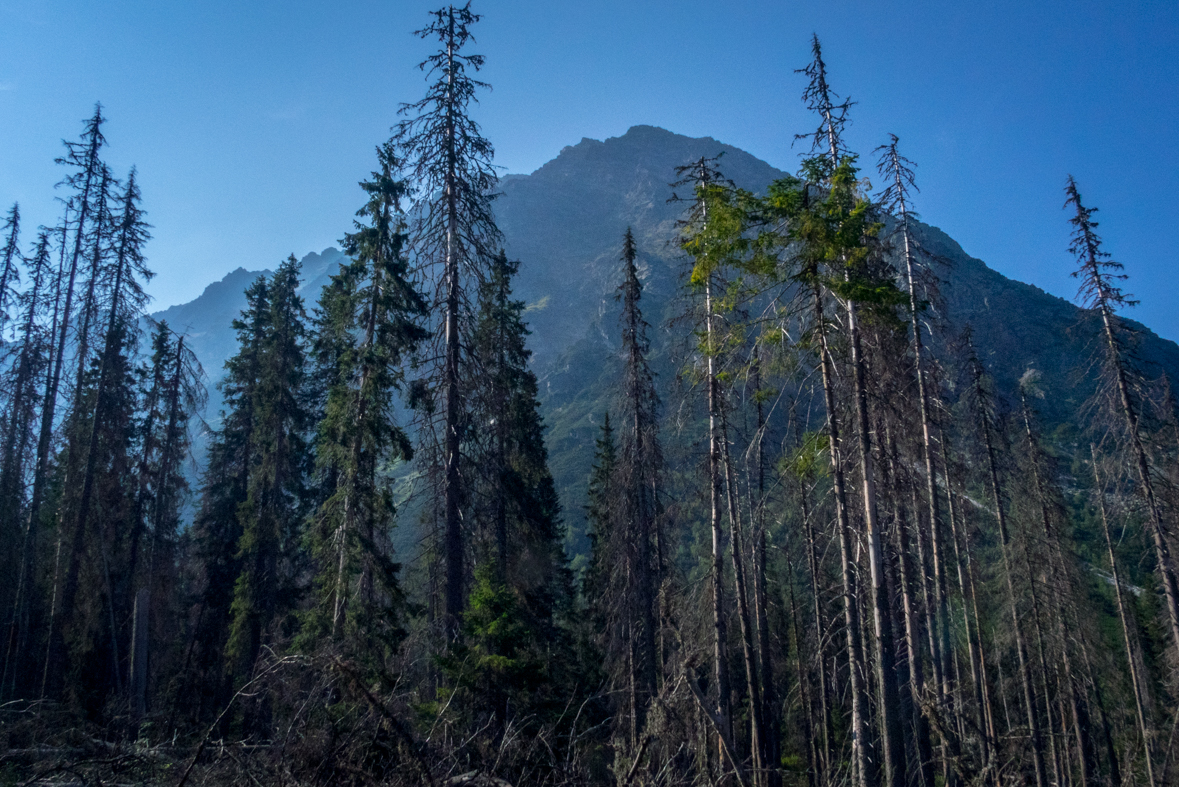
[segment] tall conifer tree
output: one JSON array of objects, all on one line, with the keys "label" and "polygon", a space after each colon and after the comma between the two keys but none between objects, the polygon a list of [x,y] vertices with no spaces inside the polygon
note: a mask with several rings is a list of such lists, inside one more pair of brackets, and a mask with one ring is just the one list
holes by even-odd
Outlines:
[{"label": "tall conifer tree", "polygon": [[19,268],[22,258],[19,248],[20,218],[19,204],[14,203],[4,221],[4,245],[0,253],[0,331],[5,328],[9,319],[8,308],[14,302],[19,281]]},{"label": "tall conifer tree", "polygon": [[228,698],[231,684],[226,678],[223,659],[231,621],[231,606],[241,565],[237,549],[243,529],[237,513],[248,497],[251,470],[255,463],[254,407],[262,373],[263,356],[271,321],[269,278],[260,275],[245,291],[246,307],[232,324],[237,336],[238,352],[225,362],[225,373],[219,385],[223,403],[219,425],[212,432],[201,484],[201,502],[192,527],[193,551],[199,566],[195,601],[198,612],[193,631],[184,686],[179,701],[189,703],[188,711],[200,718],[219,712]]},{"label": "tall conifer tree", "polygon": [[1080,281],[1079,296],[1086,308],[1094,310],[1101,321],[1102,358],[1105,383],[1112,388],[1117,414],[1124,423],[1124,437],[1135,465],[1140,491],[1146,506],[1147,523],[1154,550],[1173,647],[1179,650],[1179,585],[1161,505],[1155,490],[1155,474],[1145,448],[1142,424],[1142,404],[1134,388],[1141,383],[1141,376],[1134,367],[1132,346],[1133,331],[1116,312],[1118,308],[1132,306],[1137,302],[1122,292],[1118,282],[1124,280],[1123,265],[1115,261],[1104,251],[1093,215],[1098,209],[1084,207],[1076,182],[1070,174],[1066,186],[1066,208],[1072,207],[1074,214],[1069,220],[1074,228],[1070,250],[1077,258],[1078,268],[1071,274]]},{"label": "tall conifer tree", "polygon": [[568,591],[557,490],[548,467],[539,407],[537,375],[529,368],[530,351],[526,346],[527,328],[523,320],[525,302],[512,298],[512,282],[520,263],[509,260],[502,251],[493,258],[489,279],[480,288],[478,319],[472,335],[472,354],[480,372],[473,396],[479,419],[487,424],[474,437],[472,449],[483,472],[479,484],[480,501],[479,512],[491,537],[486,555],[495,566],[495,577],[518,594],[535,625],[548,627]]},{"label": "tall conifer tree", "polygon": [[656,648],[657,620],[656,600],[662,568],[659,495],[661,490],[662,456],[658,432],[658,396],[648,359],[650,343],[640,304],[643,287],[638,275],[636,243],[629,227],[624,238],[622,255],[623,279],[616,296],[622,305],[620,320],[622,329],[623,381],[617,408],[623,421],[618,462],[626,515],[622,570],[627,587],[625,594],[631,644],[629,657],[631,676],[630,701],[634,732],[631,745],[637,745],[637,738],[644,725],[647,708],[655,694],[658,659]]},{"label": "tall conifer tree", "polygon": [[5,630],[3,674],[0,684],[0,696],[16,696],[28,677],[18,673],[27,661],[21,656],[23,634],[26,630],[33,588],[37,530],[27,518],[26,480],[35,449],[37,417],[41,403],[39,383],[48,362],[50,340],[43,323],[53,272],[49,232],[42,231],[28,263],[29,288],[16,298],[20,310],[8,382],[10,397],[3,424],[4,435],[0,457],[0,525],[3,543],[11,544],[11,561],[5,574],[12,578],[11,595],[3,595],[4,609],[10,616]]},{"label": "tall conifer tree", "polygon": [[294,599],[293,588],[287,587],[294,574],[288,554],[296,542],[298,525],[305,511],[306,481],[309,468],[306,434],[309,427],[304,394],[305,319],[302,298],[298,295],[300,266],[292,254],[270,278],[268,326],[261,343],[257,383],[250,405],[253,411],[250,441],[253,447],[245,500],[238,507],[237,516],[240,529],[236,559],[241,562],[230,611],[231,620],[226,648],[226,665],[238,682],[248,680],[273,620]]},{"label": "tall conifer tree", "polygon": [[69,631],[79,611],[76,607],[86,546],[92,543],[102,565],[99,581],[104,588],[108,613],[115,688],[121,688],[121,679],[112,564],[113,552],[123,540],[125,491],[119,474],[129,473],[133,410],[136,404],[129,377],[138,346],[138,321],[147,299],[141,284],[153,275],[147,268],[143,248],[150,235],[140,203],[141,197],[133,168],[122,193],[119,212],[113,216],[110,265],[93,265],[89,290],[105,296],[105,327],[99,337],[102,349],[86,377],[77,381],[75,412],[70,419],[65,456],[65,486],[59,506],[59,521],[68,542],[58,615],[61,621],[51,627],[47,670],[64,670],[66,636],[73,638],[74,659],[83,657],[81,631]]},{"label": "tall conifer tree", "polygon": [[512,281],[520,266],[501,251],[493,258],[489,277],[480,287],[478,316],[471,337],[472,362],[479,373],[473,385],[472,408],[479,430],[473,430],[470,449],[478,473],[471,488],[475,528],[475,580],[463,621],[467,638],[447,660],[447,670],[456,685],[467,687],[492,714],[498,735],[515,714],[520,720],[552,710],[570,686],[564,663],[570,656],[562,620],[568,620],[573,590],[564,552],[560,505],[544,442],[536,374],[528,368],[527,329],[523,321],[525,302],[512,298]]},{"label": "tall conifer tree", "polygon": [[470,29],[481,17],[471,12],[469,3],[461,7],[450,5],[431,13],[432,22],[415,34],[424,39],[437,39],[441,48],[419,65],[433,81],[423,99],[399,108],[405,118],[395,128],[395,141],[403,148],[417,191],[416,220],[410,235],[414,251],[436,286],[435,303],[441,322],[437,327],[440,364],[437,383],[441,390],[444,517],[443,553],[446,565],[444,611],[448,637],[456,636],[464,603],[464,559],[463,508],[469,501],[460,451],[468,426],[464,403],[468,382],[463,338],[471,329],[470,281],[481,282],[487,275],[491,259],[501,237],[490,206],[497,179],[491,160],[495,151],[469,113],[478,91],[490,87],[472,76],[483,67],[484,57],[464,51],[474,39]]},{"label": "tall conifer tree", "polygon": [[426,309],[424,300],[409,280],[404,213],[400,202],[407,192],[395,146],[388,142],[377,149],[379,169],[361,185],[369,198],[357,215],[363,219],[344,240],[345,251],[351,258],[324,290],[318,345],[322,370],[335,369],[325,380],[328,384],[324,415],[316,441],[320,474],[331,481],[310,532],[311,550],[318,564],[315,605],[304,623],[303,639],[333,639],[383,677],[388,675],[388,660],[400,640],[405,611],[390,539],[395,509],[390,469],[414,456],[409,438],[395,420],[395,396],[407,394],[406,372],[416,348],[428,336],[418,323]]}]

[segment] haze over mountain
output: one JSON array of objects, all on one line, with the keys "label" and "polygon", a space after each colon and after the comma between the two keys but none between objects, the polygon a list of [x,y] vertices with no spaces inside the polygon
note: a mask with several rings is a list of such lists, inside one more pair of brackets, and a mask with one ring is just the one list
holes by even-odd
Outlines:
[{"label": "haze over mountain", "polygon": [[[703,156],[719,156],[723,174],[743,188],[759,191],[783,173],[744,151],[709,138],[691,138],[650,126],[634,126],[623,136],[600,141],[585,138],[530,175],[505,175],[495,207],[509,256],[522,261],[515,294],[529,304],[530,343],[549,435],[550,463],[561,492],[567,519],[578,531],[594,440],[617,368],[612,352],[618,345],[617,307],[613,297],[621,275],[618,261],[623,233],[632,226],[638,246],[646,319],[653,327],[653,361],[665,388],[675,369],[666,317],[672,316],[685,262],[672,242],[683,206],[671,201],[676,167]],[[1072,418],[1090,385],[1073,372],[1091,356],[1093,330],[1083,324],[1085,312],[1067,301],[993,271],[936,228],[918,224],[918,239],[945,264],[938,266],[947,317],[956,329],[970,323],[1001,393],[1010,391],[1027,368],[1039,369],[1052,396],[1043,408],[1047,419],[1058,422]],[[210,285],[198,299],[153,314],[188,334],[212,384],[220,378],[224,361],[237,349],[231,322],[245,304],[243,290],[261,272],[239,269]],[[309,310],[344,256],[336,248],[303,257],[303,294]],[[1138,353],[1148,364],[1179,374],[1179,346],[1144,328]],[[214,392],[206,419],[215,424],[219,399]]]}]

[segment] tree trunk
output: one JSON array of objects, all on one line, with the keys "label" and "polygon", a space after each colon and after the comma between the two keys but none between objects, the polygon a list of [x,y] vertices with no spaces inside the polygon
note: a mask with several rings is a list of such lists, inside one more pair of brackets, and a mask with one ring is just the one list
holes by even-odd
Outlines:
[{"label": "tree trunk", "polygon": [[[1042,627],[1042,614],[1036,576],[1032,566],[1028,541],[1026,534],[1019,540],[1028,580],[1028,596],[1031,606],[1031,619],[1034,636],[1034,642],[1043,688],[1044,704],[1046,715],[1046,728],[1048,732],[1048,748],[1052,770],[1052,779],[1054,784],[1064,786],[1062,780],[1064,772],[1059,752],[1058,739],[1054,733],[1055,725],[1052,698],[1052,686],[1051,675],[1047,663],[1044,633]],[[1033,707],[1030,711],[1034,717],[1037,711]]]},{"label": "tree trunk", "polygon": [[990,689],[986,656],[974,577],[974,566],[972,561],[969,531],[964,511],[960,513],[955,503],[956,496],[950,470],[951,449],[946,435],[939,431],[939,441],[943,447],[946,472],[946,494],[955,554],[959,569],[959,581],[964,602],[964,617],[966,621],[968,636],[968,647],[973,648],[973,656],[977,661],[976,701],[980,704],[981,727],[986,743],[993,754],[997,747],[998,738]]},{"label": "tree trunk", "polygon": [[[814,709],[808,687],[810,683],[804,660],[799,617],[795,598],[794,575],[793,570],[788,557],[787,561],[789,575],[788,586],[793,646],[795,651],[795,667],[799,685],[802,714],[802,731],[807,759],[807,779],[808,787],[819,787],[822,783],[819,767],[820,754],[818,736],[815,735],[815,726],[813,717]],[[781,777],[776,767],[771,772],[772,776]],[[767,694],[772,681],[767,680]]]},{"label": "tree trunk", "polygon": [[[718,694],[716,712],[721,731],[718,737],[731,736],[731,724],[729,671],[726,650],[727,629],[725,619],[723,581],[723,532],[721,523],[722,487],[722,457],[721,410],[719,386],[715,372],[712,305],[711,300],[711,281],[705,281],[705,307],[707,354],[707,386],[709,421],[709,451],[710,515],[712,542],[712,570],[714,657],[714,678]],[[718,750],[723,763],[723,743],[718,740]]]},{"label": "tree trunk", "polygon": [[[459,252],[458,177],[457,171],[458,157],[455,122],[449,113],[446,137],[448,169],[444,185],[447,216],[447,231],[445,269],[446,282],[444,376],[443,383],[445,402],[444,447],[445,487],[445,551],[447,571],[446,580],[445,615],[446,635],[451,641],[459,637],[464,601],[464,546],[461,515],[461,434],[462,406],[460,386],[460,343],[459,328],[460,290],[459,286],[460,266]],[[448,39],[447,78],[450,85],[454,67],[454,20],[451,14]]]},{"label": "tree trunk", "polygon": [[1154,774],[1151,742],[1152,734],[1145,710],[1141,679],[1138,670],[1130,623],[1122,592],[1122,584],[1110,532],[1103,484],[1098,470],[1096,450],[1091,446],[1096,486],[1104,538],[1106,544],[1123,638],[1124,645],[1135,702],[1136,718],[1143,743],[1145,763],[1149,787],[1156,787],[1157,783]]},{"label": "tree trunk", "polygon": [[764,768],[763,758],[764,750],[761,694],[758,677],[753,628],[749,607],[745,574],[741,524],[736,485],[727,439],[727,419],[722,408],[721,427],[722,460],[724,465],[730,528],[730,552],[734,573],[736,602],[741,633],[747,690],[750,703],[750,735],[753,764],[754,784],[759,785],[763,782]]},{"label": "tree trunk", "polygon": [[1022,412],[1026,437],[1028,441],[1034,484],[1045,543],[1050,555],[1050,571],[1056,631],[1060,649],[1063,688],[1067,695],[1071,713],[1073,732],[1076,738],[1078,770],[1080,777],[1080,787],[1086,787],[1096,775],[1092,772],[1091,745],[1088,734],[1087,715],[1083,699],[1079,697],[1073,673],[1065,626],[1067,610],[1063,595],[1069,586],[1062,546],[1051,521],[1038,441],[1032,429],[1030,408],[1025,394],[1021,394]]},{"label": "tree trunk", "polygon": [[[989,692],[986,682],[986,665],[981,649],[981,632],[973,586],[968,575],[971,570],[968,556],[964,563],[959,533],[958,512],[954,502],[954,494],[947,458],[945,479],[948,503],[948,514],[959,589],[963,602],[963,616],[967,637],[967,646],[974,697],[978,713],[977,724],[980,736],[980,752],[984,770],[990,766],[995,744],[995,735],[989,699]],[[964,522],[962,538],[966,538]],[[969,555],[968,547],[965,554]]]},{"label": "tree trunk", "polygon": [[804,481],[800,479],[798,496],[806,533],[808,567],[811,584],[812,609],[815,629],[815,656],[817,663],[816,675],[818,683],[821,745],[817,759],[820,785],[826,785],[833,759],[833,732],[831,726],[831,694],[827,678],[828,659],[824,633],[829,628],[822,609],[823,605],[820,589],[819,560],[815,528],[810,516],[808,494]]},{"label": "tree trunk", "polygon": [[851,335],[851,345],[855,403],[862,483],[862,496],[872,591],[874,630],[877,647],[876,679],[879,687],[882,719],[881,732],[886,784],[901,787],[906,784],[907,767],[902,728],[895,662],[895,647],[889,599],[885,583],[885,569],[876,499],[876,491],[863,356],[855,301],[849,300],[847,304],[848,330]]},{"label": "tree trunk", "polygon": [[852,740],[854,783],[859,787],[872,787],[876,780],[870,768],[867,751],[867,724],[868,708],[865,688],[862,681],[864,661],[857,584],[853,566],[851,536],[845,489],[834,385],[834,372],[827,341],[821,291],[817,285],[813,289],[815,323],[820,341],[820,361],[824,391],[829,447],[832,467],[833,489],[836,506],[844,605],[844,612],[849,668],[849,685],[852,709],[850,729]]},{"label": "tree trunk", "polygon": [[905,513],[898,475],[897,451],[890,430],[886,430],[888,474],[891,478],[896,515],[897,552],[899,557],[900,587],[909,674],[915,744],[918,760],[917,769],[922,787],[934,787],[933,758],[929,724],[922,707],[925,700],[925,684],[922,657],[920,625],[914,603],[913,568],[911,564],[911,550],[909,540],[909,525]]},{"label": "tree trunk", "polygon": [[[996,454],[992,439],[989,418],[985,411],[979,413],[993,503],[998,524],[1005,581],[1015,640],[1019,671],[1031,740],[1032,756],[1036,787],[1048,787],[1044,766],[1042,736],[1027,657],[1026,645],[1018,607],[1012,568],[1010,538],[999,475]],[[982,407],[981,392],[981,370],[975,368],[975,386],[980,396],[979,406]]]},{"label": "tree trunk", "polygon": [[[767,787],[779,787],[781,783],[779,742],[780,724],[776,695],[768,616],[769,611],[766,573],[767,569],[767,536],[764,518],[765,494],[765,472],[763,443],[765,427],[765,412],[759,395],[756,402],[757,416],[756,446],[752,447],[756,465],[755,471],[757,498],[751,509],[755,538],[753,553],[754,591],[754,610],[756,623],[759,667],[761,679],[762,751],[763,764],[767,769]],[[756,395],[760,388],[760,362],[755,359],[752,371],[752,383]],[[791,583],[791,599],[793,616],[793,583]],[[808,706],[808,728],[810,710]]]}]

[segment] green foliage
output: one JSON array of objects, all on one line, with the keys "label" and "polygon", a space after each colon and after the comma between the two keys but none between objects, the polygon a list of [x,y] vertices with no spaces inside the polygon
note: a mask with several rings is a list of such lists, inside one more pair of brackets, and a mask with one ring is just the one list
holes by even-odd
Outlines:
[{"label": "green foliage", "polygon": [[600,601],[607,598],[607,579],[610,569],[609,544],[618,525],[616,518],[618,494],[617,485],[617,447],[608,411],[604,416],[599,436],[595,441],[594,458],[588,488],[587,501],[588,535],[590,542],[590,557],[583,580],[585,598],[594,600],[593,609],[600,610]]},{"label": "green foliage", "polygon": [[779,460],[778,469],[779,473],[805,482],[811,481],[828,473],[830,469],[830,460],[827,454],[829,447],[828,439],[826,435],[816,431],[809,431],[803,435],[799,446]]},{"label": "green foliage", "polygon": [[251,399],[251,463],[247,470],[246,497],[236,509],[240,531],[235,558],[241,568],[235,583],[226,653],[227,666],[239,682],[249,678],[274,617],[293,608],[298,597],[293,587],[293,555],[306,505],[306,479],[309,467],[305,436],[309,421],[304,394],[304,361],[306,340],[302,299],[298,294],[300,266],[292,255],[270,278],[267,329],[260,343],[256,382]]},{"label": "green foliage", "polygon": [[558,607],[567,602],[571,591],[562,541],[564,534],[555,487],[548,466],[536,377],[527,364],[532,353],[526,348],[527,329],[523,321],[524,302],[511,298],[511,282],[519,266],[501,253],[494,259],[490,278],[480,289],[479,314],[472,340],[472,354],[481,372],[474,387],[475,419],[482,426],[471,431],[471,451],[477,467],[475,519],[483,560],[495,563],[500,581],[521,591],[526,606],[536,624],[549,626]]},{"label": "green foliage", "polygon": [[552,676],[548,668],[547,649],[535,630],[527,625],[525,610],[517,593],[497,580],[492,564],[485,563],[477,567],[464,618],[463,639],[438,661],[454,690],[462,692],[473,709],[488,709],[502,725],[510,714],[524,718],[538,711],[541,690],[550,682]]},{"label": "green foliage", "polygon": [[409,279],[404,216],[399,203],[406,191],[394,145],[387,143],[377,149],[379,169],[360,185],[370,198],[357,213],[356,231],[345,237],[345,250],[354,260],[341,268],[324,291],[316,343],[318,375],[327,392],[315,442],[321,501],[307,534],[307,547],[315,563],[314,602],[304,613],[298,646],[309,651],[333,642],[379,677],[389,676],[389,661],[402,637],[406,605],[398,580],[399,564],[394,560],[390,536],[395,514],[389,469],[413,457],[410,441],[395,419],[395,397],[406,390],[405,370],[416,347],[428,335],[416,322],[425,312],[424,301]]}]

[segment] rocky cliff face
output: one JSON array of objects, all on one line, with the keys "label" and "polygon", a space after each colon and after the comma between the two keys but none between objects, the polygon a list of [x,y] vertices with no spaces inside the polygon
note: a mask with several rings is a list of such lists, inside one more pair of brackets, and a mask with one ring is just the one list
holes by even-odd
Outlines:
[{"label": "rocky cliff face", "polygon": [[[708,138],[690,138],[649,126],[636,126],[622,136],[602,141],[584,139],[532,174],[505,176],[495,206],[509,256],[522,261],[516,295],[529,303],[530,341],[548,428],[551,461],[571,524],[577,529],[599,416],[611,405],[609,392],[616,375],[618,259],[623,233],[632,226],[638,244],[647,321],[652,324],[655,366],[666,384],[674,375],[675,336],[686,329],[668,328],[665,321],[679,309],[675,302],[685,264],[674,245],[675,222],[685,207],[672,201],[676,167],[703,156],[719,156],[723,174],[743,188],[758,192],[783,173],[743,151]],[[945,263],[938,268],[947,317],[956,330],[969,322],[1001,391],[1010,391],[1028,367],[1039,369],[1052,393],[1045,416],[1057,422],[1073,418],[1077,404],[1087,396],[1090,384],[1073,373],[1092,354],[1094,331],[1082,310],[1033,286],[1008,279],[965,253],[957,243],[936,228],[921,225],[918,232],[925,247]],[[212,383],[219,379],[225,359],[236,350],[231,322],[245,304],[242,291],[262,271],[237,270],[210,286],[197,300],[152,315],[188,332]],[[304,293],[309,309],[344,255],[331,248],[303,257]],[[1144,329],[1139,350],[1143,360],[1179,374],[1179,346]],[[216,399],[208,419],[216,421]],[[680,196],[691,197],[691,187],[683,188]]]}]

